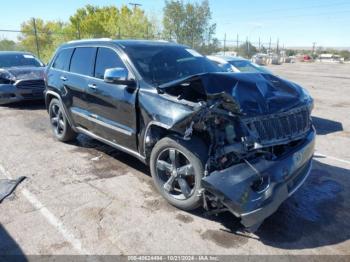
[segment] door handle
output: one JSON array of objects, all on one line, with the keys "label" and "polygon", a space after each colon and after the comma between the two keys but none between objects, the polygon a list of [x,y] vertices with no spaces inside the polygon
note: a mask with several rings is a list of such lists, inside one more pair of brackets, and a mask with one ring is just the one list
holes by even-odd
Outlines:
[{"label": "door handle", "polygon": [[62,76],[59,78],[63,81],[67,81],[68,80],[67,77],[63,76]]},{"label": "door handle", "polygon": [[88,87],[92,89],[97,89],[97,88],[96,84],[88,84]]}]

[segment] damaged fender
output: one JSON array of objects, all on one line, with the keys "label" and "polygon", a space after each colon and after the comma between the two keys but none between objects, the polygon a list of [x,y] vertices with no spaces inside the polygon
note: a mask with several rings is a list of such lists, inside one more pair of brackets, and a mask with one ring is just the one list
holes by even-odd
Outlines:
[{"label": "damaged fender", "polygon": [[[240,218],[243,225],[247,227],[251,227],[262,222],[266,218],[276,211],[282,202],[297,190],[303,183],[307,177],[311,169],[311,165],[315,144],[315,132],[313,129],[302,144],[292,150],[287,156],[271,161],[263,159],[257,159],[249,164],[245,163],[238,164],[221,171],[215,171],[202,179],[202,186],[207,190],[219,198],[224,205],[235,215]],[[259,175],[263,178],[259,188],[254,188],[254,183],[259,180]]]}]

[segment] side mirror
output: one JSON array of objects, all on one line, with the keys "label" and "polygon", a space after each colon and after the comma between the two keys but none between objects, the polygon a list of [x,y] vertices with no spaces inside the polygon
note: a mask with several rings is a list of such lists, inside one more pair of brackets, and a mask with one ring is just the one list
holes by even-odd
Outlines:
[{"label": "side mirror", "polygon": [[129,80],[128,77],[128,72],[126,69],[122,68],[109,68],[111,69],[106,69],[104,75],[104,81],[107,83],[119,84],[126,85],[130,85],[136,81],[132,80]]}]

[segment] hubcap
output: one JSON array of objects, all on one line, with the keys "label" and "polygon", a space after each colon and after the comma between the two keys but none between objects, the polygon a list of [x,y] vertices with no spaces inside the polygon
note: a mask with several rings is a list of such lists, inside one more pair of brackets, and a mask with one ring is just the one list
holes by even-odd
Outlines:
[{"label": "hubcap", "polygon": [[51,109],[51,113],[50,117],[51,121],[51,124],[53,128],[55,133],[60,136],[61,135],[64,133],[65,129],[65,123],[63,114],[59,106],[55,104],[54,104]]},{"label": "hubcap", "polygon": [[157,159],[156,166],[156,172],[159,180],[164,191],[170,196],[176,199],[185,200],[192,196],[194,192],[195,184],[195,176],[193,166],[188,159],[183,153],[176,149],[172,148],[161,151]]}]

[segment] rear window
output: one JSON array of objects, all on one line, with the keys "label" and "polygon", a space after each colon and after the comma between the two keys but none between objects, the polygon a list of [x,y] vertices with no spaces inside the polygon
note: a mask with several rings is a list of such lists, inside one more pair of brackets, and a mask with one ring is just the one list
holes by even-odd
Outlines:
[{"label": "rear window", "polygon": [[69,69],[69,65],[73,50],[74,49],[65,49],[61,51],[60,51],[55,60],[52,66],[54,68],[61,70],[68,71]]},{"label": "rear window", "polygon": [[71,72],[79,74],[88,76],[92,76],[93,74],[95,56],[96,52],[96,48],[86,47],[82,47],[80,48],[76,48],[74,52],[71,60],[70,71]]}]

